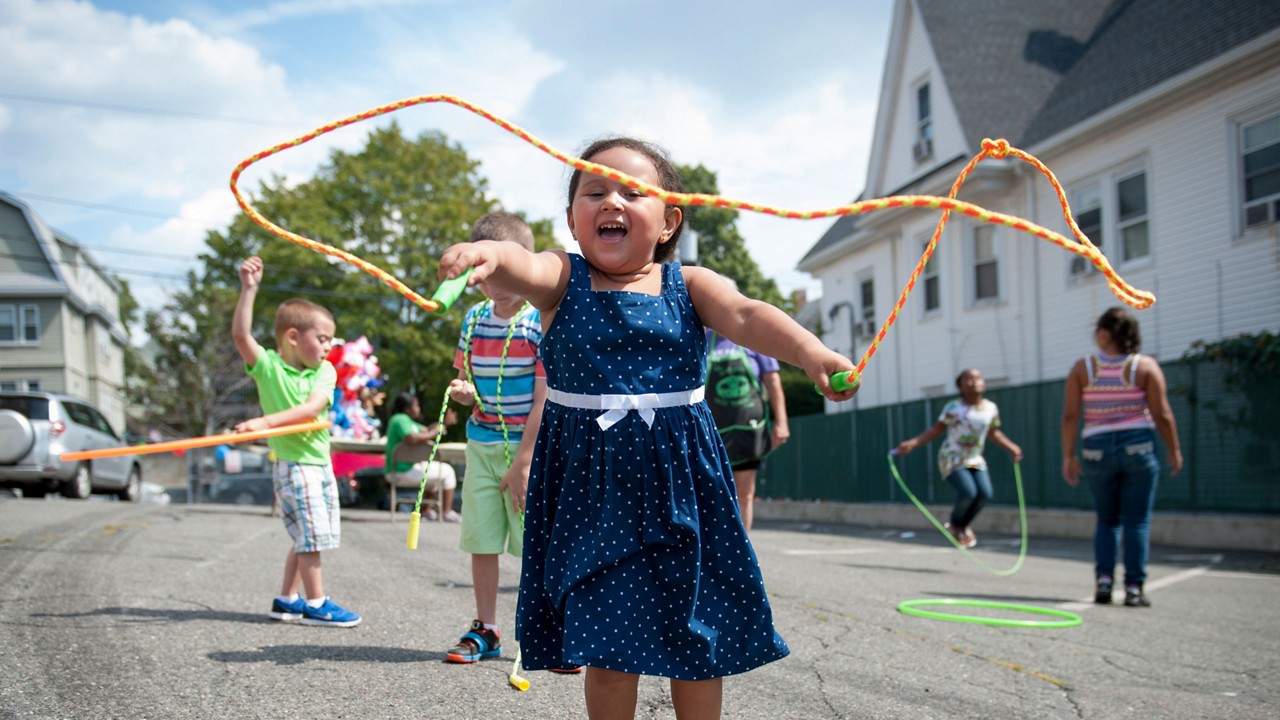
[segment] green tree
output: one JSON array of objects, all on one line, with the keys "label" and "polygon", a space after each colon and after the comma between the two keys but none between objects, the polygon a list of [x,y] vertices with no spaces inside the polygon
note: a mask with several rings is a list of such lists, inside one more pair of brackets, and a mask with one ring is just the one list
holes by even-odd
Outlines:
[{"label": "green tree", "polygon": [[[697,234],[698,252],[698,264],[733,279],[745,295],[765,301],[790,313],[794,311],[793,302],[784,298],[773,280],[765,276],[746,248],[745,241],[736,227],[737,211],[730,208],[696,207],[686,208],[688,227]],[[780,372],[789,415],[796,416],[823,412],[822,397],[814,392],[812,383],[799,368],[783,364]],[[710,194],[719,194],[717,178],[714,172],[701,165],[678,167],[687,192]]]},{"label": "green tree", "polygon": [[[175,413],[192,421],[203,412],[207,423],[222,423],[214,408],[239,410],[237,392],[253,392],[245,387],[242,363],[229,338],[231,312],[239,292],[238,268],[244,258],[258,254],[265,262],[264,279],[254,309],[254,335],[264,347],[274,347],[273,324],[276,307],[288,297],[304,297],[327,307],[335,317],[338,338],[352,340],[364,335],[372,342],[389,391],[415,389],[426,400],[437,397],[455,373],[451,365],[464,310],[481,297],[476,292],[464,295],[457,308],[445,313],[428,313],[368,273],[338,259],[279,238],[241,214],[224,230],[207,234],[208,251],[199,256],[203,268],[192,276],[187,289],[160,311],[148,315],[148,329],[165,364],[156,371],[170,375],[158,387],[175,382],[193,391],[190,399],[172,399]],[[472,220],[499,207],[486,193],[487,183],[465,151],[438,132],[426,132],[413,140],[405,138],[396,124],[370,132],[364,147],[355,152],[335,150],[313,178],[293,186],[276,176],[260,183],[250,202],[265,216],[290,231],[340,249],[374,264],[427,298],[437,286],[438,258],[447,246],[468,240]],[[530,222],[540,249],[554,244],[549,220]]]},{"label": "green tree", "polygon": [[[698,247],[698,264],[733,279],[743,294],[769,303],[790,312],[792,304],[783,297],[773,280],[765,276],[747,250],[745,242],[736,226],[738,211],[730,208],[686,207],[688,228],[696,232]],[[700,164],[696,166],[678,166],[687,193],[719,194],[717,175]]]}]

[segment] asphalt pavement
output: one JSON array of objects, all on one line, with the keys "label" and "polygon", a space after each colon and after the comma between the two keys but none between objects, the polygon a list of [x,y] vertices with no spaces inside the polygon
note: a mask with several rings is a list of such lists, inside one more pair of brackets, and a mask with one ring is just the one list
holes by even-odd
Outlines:
[{"label": "asphalt pavement", "polygon": [[[53,500],[0,499],[0,718],[585,718],[581,677],[531,671],[527,693],[509,687],[518,563],[503,559],[499,608],[509,645],[506,657],[465,667],[444,663],[444,656],[472,616],[469,558],[457,550],[458,525],[423,522],[419,550],[406,550],[407,521],[389,522],[386,511],[344,510],[342,549],[324,555],[325,586],[334,599],[365,616],[353,630],[273,623],[265,615],[278,584],[289,542],[279,520],[260,507]],[[1280,553],[1153,546],[1148,584],[1152,608],[1092,605],[1092,544],[1081,540],[1031,538],[1022,568],[1007,577],[993,574],[935,534],[906,529],[769,522],[752,531],[778,628],[792,649],[791,657],[725,681],[724,718],[1234,718],[1280,718]],[[1039,612],[934,606],[926,608],[1004,620],[1054,622],[1063,611],[1082,617],[1075,628],[1008,627],[911,616],[896,609],[905,599],[975,599],[1030,606]],[[1019,537],[984,534],[971,556],[995,570],[1011,569],[1018,557]],[[642,678],[637,718],[673,718],[666,680]]]}]

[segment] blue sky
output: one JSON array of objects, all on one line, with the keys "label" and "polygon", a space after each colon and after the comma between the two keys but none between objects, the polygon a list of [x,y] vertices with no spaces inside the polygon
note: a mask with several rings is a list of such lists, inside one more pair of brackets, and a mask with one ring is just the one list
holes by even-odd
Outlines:
[{"label": "blue sky", "polygon": [[[703,164],[717,172],[723,195],[804,210],[853,200],[863,187],[892,5],[891,0],[814,0],[800,5],[768,1],[601,3],[541,0],[292,0],[252,2],[0,0],[0,189],[22,198],[49,224],[88,247],[100,263],[129,280],[146,306],[160,304],[202,247],[206,231],[223,228],[238,211],[227,185],[230,172],[244,157],[337,119],[410,96],[452,93],[494,111],[558,148],[572,153],[602,134],[625,133],[656,141],[683,164]],[[300,180],[311,176],[333,147],[358,148],[373,127],[396,120],[411,137],[424,129],[440,129],[480,161],[492,193],[505,208],[555,220],[560,243],[573,249],[563,219],[566,172],[558,162],[474,115],[446,104],[415,107],[344,129],[261,162],[245,174],[242,189],[273,173]],[[739,224],[754,258],[784,291],[819,288],[794,266],[832,221],[791,221],[744,213]]]}]

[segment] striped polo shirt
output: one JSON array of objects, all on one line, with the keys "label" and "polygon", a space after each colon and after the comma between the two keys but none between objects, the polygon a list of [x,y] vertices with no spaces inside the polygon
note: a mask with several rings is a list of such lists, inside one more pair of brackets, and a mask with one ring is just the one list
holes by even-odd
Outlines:
[{"label": "striped polo shirt", "polygon": [[1081,437],[1087,437],[1098,434],[1132,429],[1153,428],[1154,424],[1147,402],[1145,391],[1136,385],[1136,373],[1141,355],[1135,353],[1127,356],[1108,357],[1104,355],[1086,356],[1085,361],[1088,380],[1082,392],[1084,421]]},{"label": "striped polo shirt", "polygon": [[[503,443],[502,422],[506,424],[510,443],[518,443],[532,407],[535,379],[545,379],[545,372],[537,353],[543,337],[539,311],[526,304],[514,319],[494,316],[492,301],[484,301],[471,308],[467,313],[455,355],[454,368],[464,369],[469,354],[472,379],[476,386],[480,402],[475,405],[467,424],[467,440],[482,443]],[[504,361],[502,353],[510,330],[511,338]],[[497,397],[500,368],[502,373],[501,398]]]}]

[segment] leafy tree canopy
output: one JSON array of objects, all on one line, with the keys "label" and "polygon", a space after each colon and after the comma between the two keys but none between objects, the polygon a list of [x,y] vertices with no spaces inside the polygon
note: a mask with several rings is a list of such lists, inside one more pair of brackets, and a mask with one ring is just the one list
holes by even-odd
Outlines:
[{"label": "leafy tree canopy", "polygon": [[[208,251],[198,256],[202,267],[190,275],[188,286],[163,308],[147,315],[147,328],[156,346],[161,384],[180,391],[174,396],[159,392],[172,420],[194,422],[200,416],[215,427],[235,418],[214,417],[215,406],[255,413],[251,403],[226,404],[246,391],[242,363],[230,342],[230,316],[239,292],[238,268],[245,258],[258,254],[266,266],[254,310],[254,335],[264,347],[276,347],[272,329],[276,307],[289,297],[304,297],[329,309],[335,317],[338,337],[349,340],[365,335],[372,342],[389,391],[416,390],[424,399],[438,397],[454,374],[452,360],[465,308],[481,299],[478,293],[467,293],[449,313],[427,313],[373,276],[338,259],[279,238],[241,214],[224,230],[207,234]],[[263,215],[289,231],[343,250],[376,265],[427,298],[437,286],[438,258],[448,246],[468,240],[472,221],[500,205],[487,195],[487,182],[479,173],[479,163],[439,132],[427,132],[409,140],[395,124],[370,132],[364,147],[354,153],[335,149],[313,178],[292,186],[279,176],[262,182],[250,200]],[[530,221],[539,250],[555,245],[549,220]]]},{"label": "leafy tree canopy", "polygon": [[[767,302],[790,312],[792,304],[783,297],[773,280],[764,276],[756,262],[747,251],[745,241],[736,227],[738,211],[730,208],[694,207],[686,209],[688,228],[697,234],[698,252],[698,264],[733,279],[743,294]],[[719,194],[717,175],[700,164],[696,166],[678,166],[687,193]]]}]

